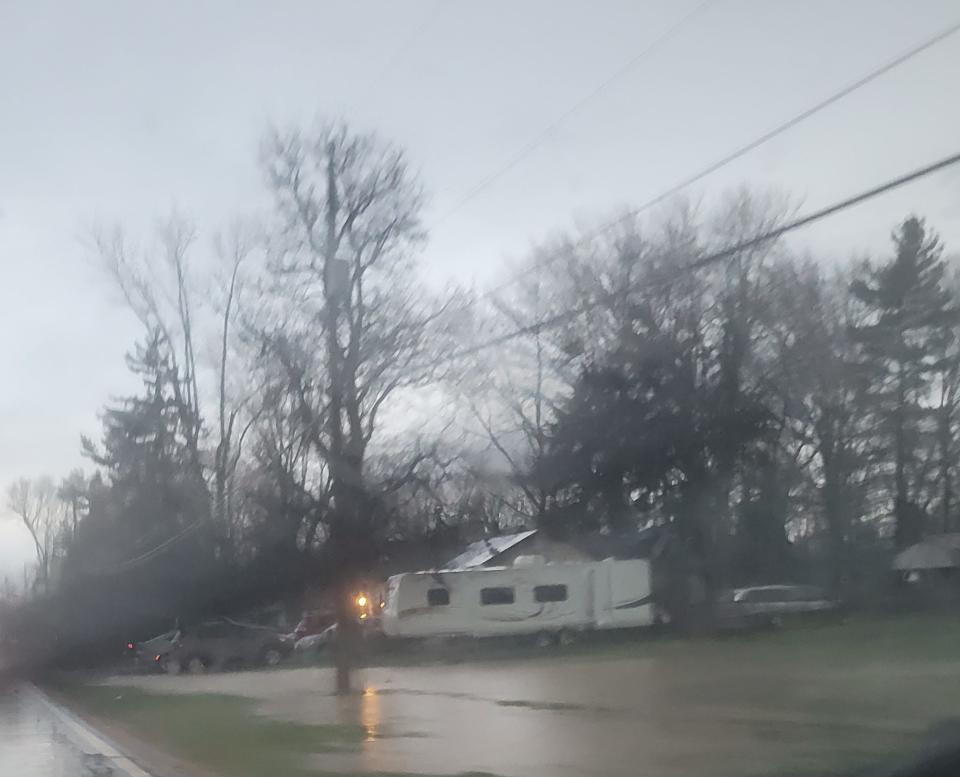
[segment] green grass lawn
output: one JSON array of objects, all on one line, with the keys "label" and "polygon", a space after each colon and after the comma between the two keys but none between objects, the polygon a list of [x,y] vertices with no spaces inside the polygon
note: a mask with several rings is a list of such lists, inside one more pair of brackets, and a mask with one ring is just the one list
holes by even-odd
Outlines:
[{"label": "green grass lawn", "polygon": [[674,636],[641,640],[631,643],[617,639],[583,646],[582,651],[587,654],[593,649],[601,656],[620,657],[630,655],[664,656],[671,655],[699,656],[721,659],[730,658],[746,661],[788,661],[846,663],[861,664],[874,661],[943,662],[960,661],[960,615],[920,615],[882,617],[852,616],[842,621],[799,623],[779,629],[766,629],[725,635],[686,639]]},{"label": "green grass lawn", "polygon": [[71,704],[79,710],[118,724],[131,733],[164,748],[180,758],[229,777],[297,777],[308,774],[301,765],[306,755],[354,748],[362,741],[365,732],[361,726],[341,725],[318,726],[271,720],[256,715],[253,708],[256,701],[244,697],[212,694],[168,695],[148,693],[135,688],[76,685],[59,689]]},{"label": "green grass lawn", "polygon": [[[860,663],[879,660],[960,661],[960,616],[938,614],[917,614],[893,616],[852,616],[841,621],[801,622],[778,629],[762,629],[691,638],[651,629],[599,631],[585,634],[575,644],[564,647],[539,648],[529,639],[494,638],[488,639],[458,638],[447,644],[430,644],[402,641],[395,646],[388,642],[368,646],[361,654],[359,664],[371,666],[412,666],[431,663],[455,663],[467,661],[540,660],[556,657],[582,656],[600,660],[639,657],[686,656],[697,658],[773,661],[785,660],[847,662]],[[322,653],[296,660],[299,665],[331,665],[329,654]]]},{"label": "green grass lawn", "polygon": [[[77,710],[120,726],[129,733],[164,749],[179,758],[225,777],[334,777],[332,773],[304,767],[310,754],[355,750],[364,739],[365,731],[361,725],[310,725],[269,719],[255,714],[255,700],[239,696],[212,694],[154,694],[136,688],[70,684],[58,687],[57,691]],[[414,775],[377,773],[376,777],[418,777]],[[479,773],[464,773],[455,777],[496,777]],[[365,777],[352,772],[350,777]]]}]

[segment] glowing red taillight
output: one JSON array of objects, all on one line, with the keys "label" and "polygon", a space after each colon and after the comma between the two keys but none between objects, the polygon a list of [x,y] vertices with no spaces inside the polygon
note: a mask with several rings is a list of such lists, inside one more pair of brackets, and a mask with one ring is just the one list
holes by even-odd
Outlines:
[{"label": "glowing red taillight", "polygon": [[127,645],[127,649],[129,650],[133,650],[135,646],[134,643],[130,642],[128,642]]}]

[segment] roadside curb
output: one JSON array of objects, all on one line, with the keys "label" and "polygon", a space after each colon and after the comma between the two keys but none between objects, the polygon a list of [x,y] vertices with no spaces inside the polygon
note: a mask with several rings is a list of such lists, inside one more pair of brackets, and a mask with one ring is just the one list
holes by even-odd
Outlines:
[{"label": "roadside curb", "polygon": [[25,682],[20,686],[28,695],[47,709],[51,714],[67,731],[69,735],[81,748],[85,755],[98,756],[108,761],[112,774],[124,774],[128,777],[155,777],[133,761],[108,739],[68,709],[53,700],[43,691],[31,682]]}]

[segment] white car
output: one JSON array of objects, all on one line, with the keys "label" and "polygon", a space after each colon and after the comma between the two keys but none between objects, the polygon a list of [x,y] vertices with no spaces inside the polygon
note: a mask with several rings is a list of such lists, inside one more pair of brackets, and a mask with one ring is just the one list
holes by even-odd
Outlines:
[{"label": "white car", "polygon": [[841,604],[819,587],[806,585],[766,585],[734,589],[724,592],[718,600],[717,613],[720,624],[732,627],[754,625],[780,625],[784,619],[808,615],[837,613]]},{"label": "white car", "polygon": [[335,638],[337,628],[336,624],[332,624],[319,633],[306,636],[297,640],[294,647],[294,651],[298,653],[303,653],[321,650]]}]

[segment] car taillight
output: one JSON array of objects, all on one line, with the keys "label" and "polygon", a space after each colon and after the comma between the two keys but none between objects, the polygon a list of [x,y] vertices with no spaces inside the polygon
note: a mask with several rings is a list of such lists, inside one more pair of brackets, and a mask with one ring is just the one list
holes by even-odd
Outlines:
[{"label": "car taillight", "polygon": [[155,661],[158,662],[160,662],[162,657],[160,656],[162,655],[158,654],[155,657]]},{"label": "car taillight", "polygon": [[134,650],[135,646],[136,645],[132,642],[128,642],[127,645],[127,649],[130,650]]}]

